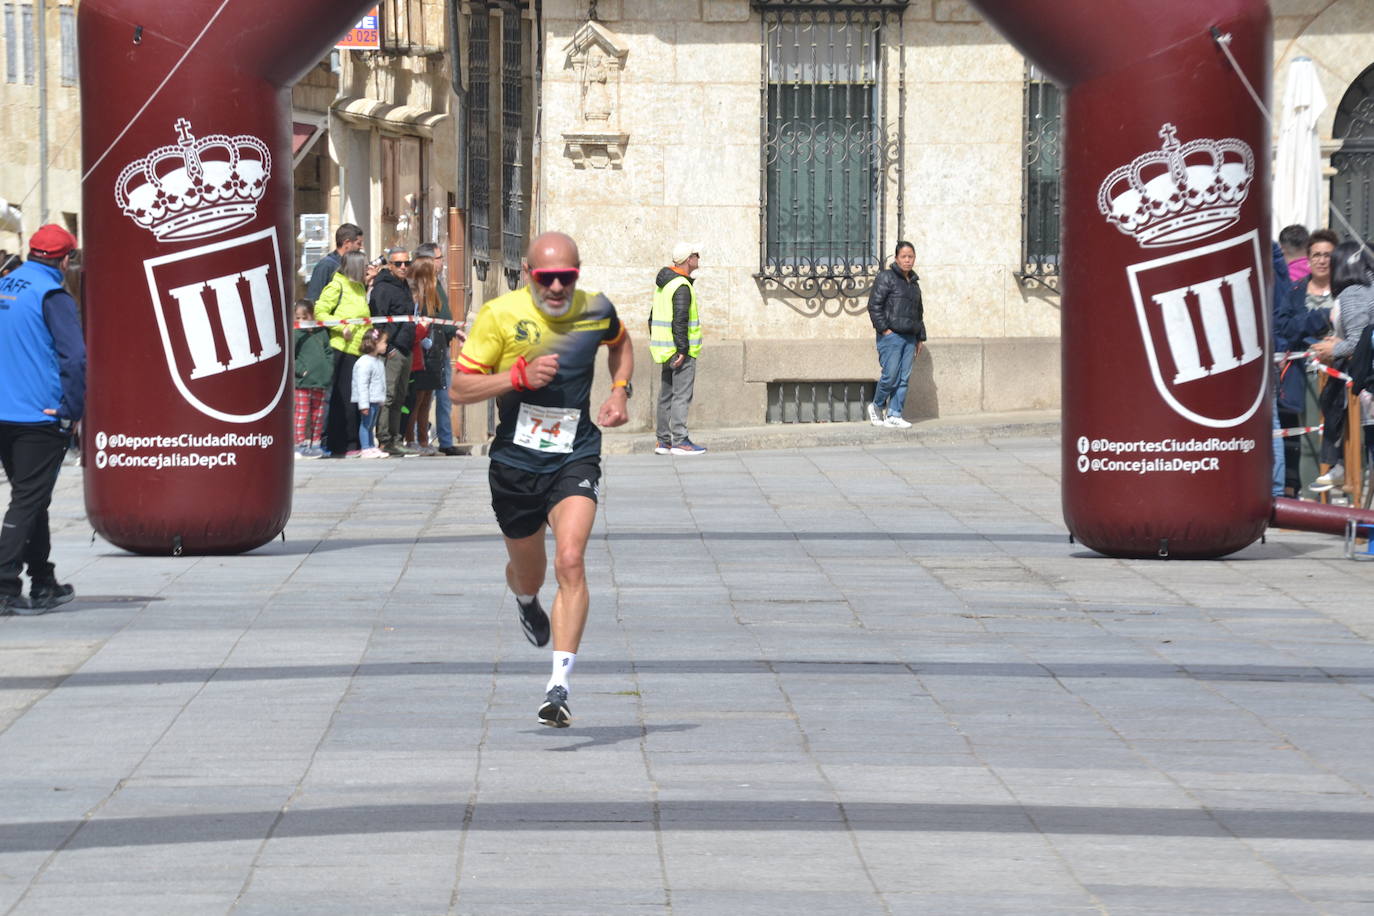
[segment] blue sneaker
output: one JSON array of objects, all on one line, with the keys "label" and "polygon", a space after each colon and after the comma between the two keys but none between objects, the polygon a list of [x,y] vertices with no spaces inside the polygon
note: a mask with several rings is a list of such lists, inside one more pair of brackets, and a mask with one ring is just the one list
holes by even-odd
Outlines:
[{"label": "blue sneaker", "polygon": [[671,454],[676,455],[700,455],[705,453],[708,449],[697,445],[685,438],[683,441],[671,447]]}]

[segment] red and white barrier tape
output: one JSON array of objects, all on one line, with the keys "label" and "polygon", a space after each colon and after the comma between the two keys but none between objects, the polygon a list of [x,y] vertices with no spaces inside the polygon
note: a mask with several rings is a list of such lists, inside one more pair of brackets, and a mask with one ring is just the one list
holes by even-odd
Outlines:
[{"label": "red and white barrier tape", "polygon": [[1307,359],[1310,355],[1310,351],[1288,351],[1281,353],[1276,353],[1273,361],[1277,364],[1281,364],[1294,361]]},{"label": "red and white barrier tape", "polygon": [[1280,438],[1291,437],[1313,433],[1323,432],[1324,428],[1324,423],[1316,426],[1289,428],[1276,428],[1273,432],[1274,438]]},{"label": "red and white barrier tape", "polygon": [[293,321],[293,328],[299,329],[306,328],[367,325],[393,323],[422,323],[443,326],[463,327],[466,323],[448,319],[429,318],[422,316],[381,316],[377,317],[302,321]]},{"label": "red and white barrier tape", "polygon": [[1353,386],[1353,378],[1347,374],[1335,369],[1320,362],[1313,356],[1309,360],[1309,366],[1314,367],[1320,371],[1334,378],[1344,381],[1347,387]]}]

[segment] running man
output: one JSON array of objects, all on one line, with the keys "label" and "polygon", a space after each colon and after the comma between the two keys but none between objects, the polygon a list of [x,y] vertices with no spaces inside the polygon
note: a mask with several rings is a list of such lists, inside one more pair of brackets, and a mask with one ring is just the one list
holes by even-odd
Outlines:
[{"label": "running man", "polygon": [[[552,673],[537,717],[542,724],[561,728],[570,725],[569,682],[590,606],[583,559],[595,517],[600,478],[601,427],[625,424],[633,363],[631,341],[611,302],[604,295],[576,290],[581,263],[575,240],[561,233],[544,233],[531,242],[525,263],[529,285],[485,303],[459,355],[449,394],[456,404],[498,398],[499,424],[490,449],[489,479],[493,508],[508,550],[507,582],[516,599],[521,624],[532,645],[548,645],[551,625],[537,598],[546,576],[545,526],[552,528],[555,544],[554,568],[557,588],[552,607]],[[593,424],[590,415],[590,396],[596,356],[601,344],[607,345],[612,387]]]}]

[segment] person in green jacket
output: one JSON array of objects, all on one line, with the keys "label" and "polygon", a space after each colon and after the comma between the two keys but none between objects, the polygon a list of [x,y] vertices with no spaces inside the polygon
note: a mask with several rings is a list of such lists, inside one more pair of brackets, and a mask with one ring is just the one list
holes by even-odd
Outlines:
[{"label": "person in green jacket", "polygon": [[[326,328],[316,327],[297,327],[293,332],[293,341],[295,376],[295,434],[296,457],[310,459],[324,457],[323,448],[325,408],[334,373],[334,351],[329,342],[329,335]],[[297,301],[295,308],[295,322],[309,322],[313,320],[313,303],[305,298]]]},{"label": "person in green jacket", "polygon": [[[331,347],[336,351],[333,381],[329,401],[324,448],[335,458],[344,458],[348,453],[361,450],[358,441],[359,419],[357,405],[352,403],[352,372],[359,355],[365,324],[332,326],[329,333]],[[313,315],[316,321],[330,320],[365,319],[371,317],[364,282],[367,255],[360,251],[353,251],[344,255],[339,269],[315,302]]]}]

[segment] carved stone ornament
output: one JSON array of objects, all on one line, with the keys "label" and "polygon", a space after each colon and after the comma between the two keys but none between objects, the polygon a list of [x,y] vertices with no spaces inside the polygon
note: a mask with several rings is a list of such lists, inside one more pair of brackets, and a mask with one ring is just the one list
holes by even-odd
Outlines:
[{"label": "carved stone ornament", "polygon": [[576,168],[620,168],[628,135],[619,130],[619,103],[621,76],[628,50],[622,38],[595,21],[588,21],[581,26],[564,49],[567,55],[566,68],[575,71],[578,88],[578,122],[574,130],[564,132],[565,152],[573,161]]}]

